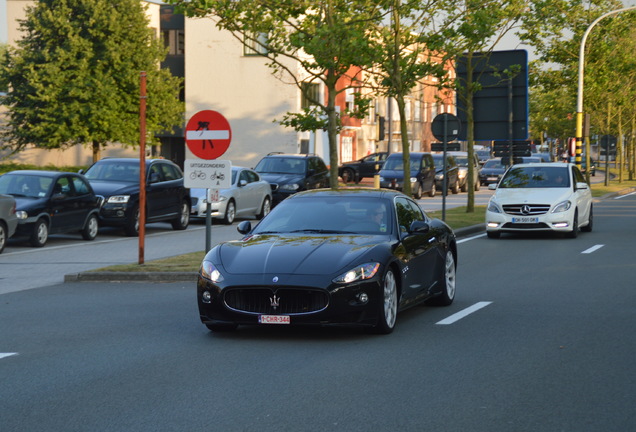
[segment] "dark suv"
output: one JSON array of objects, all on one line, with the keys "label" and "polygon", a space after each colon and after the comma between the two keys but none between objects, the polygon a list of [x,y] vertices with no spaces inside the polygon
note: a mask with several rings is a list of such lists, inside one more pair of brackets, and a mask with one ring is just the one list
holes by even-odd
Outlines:
[{"label": "dark suv", "polygon": [[[434,197],[436,193],[435,176],[435,166],[431,153],[411,152],[410,155],[410,173],[411,189],[413,196],[417,199],[422,199],[423,193],[427,193],[430,197]],[[403,190],[404,178],[403,165],[403,153],[392,153],[388,157],[379,173],[380,177],[380,187],[385,188]]]},{"label": "dark suv", "polygon": [[[448,154],[446,156],[446,182],[447,190],[450,190],[454,194],[458,194],[460,190],[459,168],[454,157]],[[444,176],[445,178],[444,167],[444,157],[443,153],[435,153],[433,157],[436,169],[435,181],[437,189],[443,190]]]},{"label": "dark suv", "polygon": [[372,177],[381,169],[388,155],[388,152],[380,152],[376,153],[370,154],[356,161],[343,162],[339,167],[339,175],[345,184],[346,183],[353,181],[357,184],[362,179]]},{"label": "dark suv", "polygon": [[[139,222],[140,160],[133,158],[105,158],[95,163],[84,173],[96,194],[104,197],[104,203],[100,211],[100,219],[101,225],[123,227],[127,236],[136,236],[139,232]],[[190,190],[184,187],[183,173],[179,166],[168,160],[158,159],[147,159],[145,164],[146,178],[146,223],[165,221],[170,222],[175,230],[185,230],[189,224],[190,210]]]},{"label": "dark suv", "polygon": [[326,188],[330,186],[329,175],[329,171],[323,159],[316,155],[312,154],[296,154],[270,153],[258,162],[254,169],[262,178],[270,183],[272,190],[272,200],[274,205],[291,195],[297,192],[311,189]]}]

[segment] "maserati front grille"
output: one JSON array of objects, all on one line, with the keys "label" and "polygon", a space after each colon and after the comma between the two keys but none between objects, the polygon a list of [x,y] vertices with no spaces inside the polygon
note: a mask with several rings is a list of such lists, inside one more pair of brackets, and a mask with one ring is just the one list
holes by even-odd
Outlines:
[{"label": "maserati front grille", "polygon": [[249,313],[260,314],[282,314],[286,315],[303,314],[321,311],[326,308],[329,302],[329,295],[324,291],[314,289],[290,288],[279,288],[275,290],[268,288],[237,288],[227,290],[224,295],[224,301],[227,307],[233,310]]}]

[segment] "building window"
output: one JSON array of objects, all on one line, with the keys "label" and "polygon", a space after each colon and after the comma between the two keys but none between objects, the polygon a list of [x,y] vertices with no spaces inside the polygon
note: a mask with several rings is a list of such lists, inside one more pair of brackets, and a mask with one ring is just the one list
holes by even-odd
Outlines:
[{"label": "building window", "polygon": [[346,110],[350,111],[354,111],[355,107],[355,93],[353,88],[347,88],[345,91],[345,96]]},{"label": "building window", "polygon": [[301,105],[301,109],[305,109],[317,104],[321,103],[320,92],[320,85],[316,83],[303,82],[302,84]]},{"label": "building window", "polygon": [[244,55],[247,56],[264,55],[268,53],[267,46],[267,33],[250,33],[244,35]]},{"label": "building window", "polygon": [[419,100],[415,100],[414,103],[414,120],[418,122],[421,120],[421,101]]},{"label": "building window", "polygon": [[164,46],[168,48],[168,55],[184,55],[185,49],[185,30],[163,30],[163,38]]}]

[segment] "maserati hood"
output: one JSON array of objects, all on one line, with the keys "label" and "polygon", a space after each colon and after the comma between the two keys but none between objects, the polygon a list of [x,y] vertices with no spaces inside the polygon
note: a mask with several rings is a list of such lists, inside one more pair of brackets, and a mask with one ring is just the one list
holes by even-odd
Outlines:
[{"label": "maserati hood", "polygon": [[256,235],[243,240],[224,243],[219,247],[218,254],[221,264],[228,273],[235,274],[263,274],[267,273],[284,274],[327,275],[334,273],[357,261],[366,253],[378,244],[378,239],[373,236],[319,235],[291,235],[287,236],[273,235]]}]

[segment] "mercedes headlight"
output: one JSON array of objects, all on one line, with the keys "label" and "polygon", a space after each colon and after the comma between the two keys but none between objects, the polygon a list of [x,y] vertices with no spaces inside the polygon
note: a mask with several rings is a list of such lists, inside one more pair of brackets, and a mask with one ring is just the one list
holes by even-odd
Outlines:
[{"label": "mercedes headlight", "polygon": [[494,213],[503,213],[503,212],[499,206],[494,200],[490,200],[488,204],[487,212],[488,211]]},{"label": "mercedes headlight", "polygon": [[568,200],[569,201],[564,201],[556,205],[552,212],[553,213],[565,212],[571,208],[572,203]]}]

